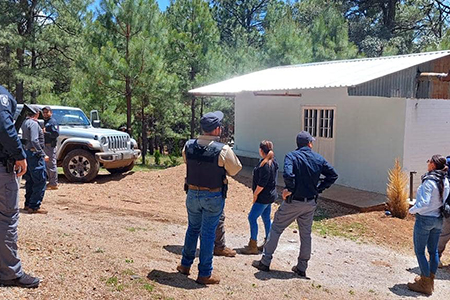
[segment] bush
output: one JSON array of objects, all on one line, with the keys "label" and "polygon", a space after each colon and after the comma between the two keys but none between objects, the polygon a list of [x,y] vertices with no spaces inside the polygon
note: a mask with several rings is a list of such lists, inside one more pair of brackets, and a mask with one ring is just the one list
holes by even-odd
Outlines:
[{"label": "bush", "polygon": [[180,164],[176,156],[172,155],[169,156],[170,166],[175,167],[173,166],[178,166]]},{"label": "bush", "polygon": [[160,165],[161,163],[161,154],[159,150],[155,150],[154,155],[155,163],[156,165]]},{"label": "bush", "polygon": [[391,213],[393,217],[401,218],[402,219],[406,217],[408,213],[409,204],[407,201],[408,197],[407,193],[407,189],[408,175],[403,171],[398,159],[396,159],[394,168],[388,171],[389,176],[389,180],[387,188],[388,206]]}]

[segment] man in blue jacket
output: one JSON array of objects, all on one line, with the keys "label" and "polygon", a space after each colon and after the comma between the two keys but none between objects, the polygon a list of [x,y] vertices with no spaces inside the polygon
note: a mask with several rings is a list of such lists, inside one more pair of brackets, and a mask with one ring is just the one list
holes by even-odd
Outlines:
[{"label": "man in blue jacket", "polygon": [[17,230],[19,215],[18,192],[19,189],[17,177],[22,176],[27,170],[26,156],[14,125],[13,117],[16,110],[17,102],[4,87],[0,86],[0,192],[0,233],[0,285],[5,286],[15,286],[27,288],[34,288],[38,287],[40,280],[23,272],[21,262],[18,256],[18,252],[17,241],[18,237]]},{"label": "man in blue jacket", "polygon": [[[298,225],[301,245],[297,263],[291,270],[301,277],[306,277],[306,271],[311,254],[311,230],[314,213],[316,209],[318,194],[330,186],[337,180],[338,176],[333,167],[320,155],[312,151],[314,138],[307,131],[302,131],[296,136],[297,149],[287,154],[284,161],[284,171],[283,176],[285,183],[285,188],[282,193],[283,201],[281,205],[275,214],[271,230],[267,242],[264,246],[262,259],[259,261],[255,261],[251,264],[256,268],[263,271],[269,271],[270,264],[282,233],[295,219]],[[326,176],[320,183],[320,175]]]}]

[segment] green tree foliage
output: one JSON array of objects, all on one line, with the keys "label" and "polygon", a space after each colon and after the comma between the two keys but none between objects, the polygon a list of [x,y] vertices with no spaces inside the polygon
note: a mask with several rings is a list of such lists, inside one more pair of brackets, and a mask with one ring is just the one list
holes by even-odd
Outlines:
[{"label": "green tree foliage", "polygon": [[312,61],[312,39],[306,28],[301,28],[299,24],[293,17],[292,7],[282,2],[275,1],[271,3],[268,8],[265,25],[265,38],[264,51],[267,66],[272,67],[283,65],[287,65],[303,63]]},{"label": "green tree foliage", "polygon": [[196,120],[197,102],[195,96],[187,94],[190,89],[210,82],[211,71],[220,50],[218,47],[219,35],[216,24],[213,19],[207,2],[202,0],[179,0],[171,3],[167,10],[166,15],[170,30],[170,36],[169,45],[170,49],[169,58],[171,72],[178,75],[181,100],[185,103],[189,104],[191,109],[190,132],[190,136],[194,137],[198,123]]},{"label": "green tree foliage", "polygon": [[87,1],[83,0],[66,1],[62,0],[47,1],[37,0],[30,1],[18,0],[16,1],[0,1],[0,7],[2,14],[0,21],[0,82],[6,85],[10,90],[15,91],[16,98],[20,102],[26,101],[36,103],[40,98],[44,101],[50,98],[57,102],[67,93],[72,79],[74,63],[74,54],[80,43],[80,38],[82,27],[82,19],[86,10]]}]

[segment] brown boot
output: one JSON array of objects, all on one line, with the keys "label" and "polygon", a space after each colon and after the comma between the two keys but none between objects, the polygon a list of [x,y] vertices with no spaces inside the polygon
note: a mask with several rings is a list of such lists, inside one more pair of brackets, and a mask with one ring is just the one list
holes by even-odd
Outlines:
[{"label": "brown boot", "polygon": [[248,244],[240,253],[250,255],[259,254],[259,251],[257,245],[257,241],[255,240],[250,239],[249,243]]},{"label": "brown boot", "polygon": [[431,295],[432,293],[432,289],[433,279],[430,277],[421,276],[419,280],[418,280],[413,283],[408,283],[407,285],[410,290],[428,295]]},{"label": "brown boot", "polygon": [[48,212],[48,211],[42,208],[32,209],[33,208],[28,208],[28,210],[27,210],[29,214],[47,214]]},{"label": "brown boot", "polygon": [[434,293],[434,284],[435,274],[434,273],[430,273],[431,283],[432,290]]},{"label": "brown boot", "polygon": [[212,274],[210,276],[204,277],[198,276],[197,280],[196,281],[197,283],[206,285],[213,284],[217,284],[220,282],[220,278],[218,275]]},{"label": "brown boot", "polygon": [[267,241],[267,240],[265,237],[264,240],[263,244],[257,247],[258,249],[258,251],[262,252],[265,245]]},{"label": "brown boot", "polygon": [[214,255],[219,256],[231,257],[235,257],[236,253],[236,251],[227,247],[226,247],[222,249],[214,248]]},{"label": "brown boot", "polygon": [[188,267],[183,266],[180,264],[179,264],[176,269],[178,269],[176,270],[182,274],[187,275],[191,274],[190,273],[190,268]]}]

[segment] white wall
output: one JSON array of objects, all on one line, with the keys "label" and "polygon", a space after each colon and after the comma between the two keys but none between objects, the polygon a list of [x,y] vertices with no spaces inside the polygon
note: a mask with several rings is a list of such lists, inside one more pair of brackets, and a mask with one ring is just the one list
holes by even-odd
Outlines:
[{"label": "white wall", "polygon": [[385,193],[387,178],[387,170],[392,167],[395,157],[403,158],[403,138],[405,122],[405,99],[373,97],[348,97],[346,88],[329,89],[305,90],[290,93],[302,93],[301,97],[255,96],[251,93],[242,93],[236,96],[235,107],[235,148],[237,154],[247,154],[252,151],[256,156],[258,150],[259,142],[264,139],[268,139],[274,142],[276,157],[281,164],[286,153],[296,148],[295,139],[297,133],[302,130],[302,106],[329,106],[336,107],[335,129],[335,167],[340,177],[337,183],[364,190]]},{"label": "white wall", "polygon": [[450,100],[412,99],[406,100],[406,126],[404,146],[404,154],[403,167],[407,172],[416,171],[414,183],[414,193],[421,182],[420,178],[427,170],[427,165],[426,161],[434,154],[440,154],[446,156],[450,155]]}]

